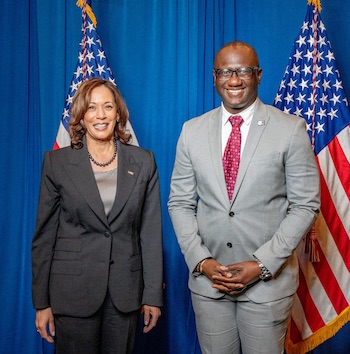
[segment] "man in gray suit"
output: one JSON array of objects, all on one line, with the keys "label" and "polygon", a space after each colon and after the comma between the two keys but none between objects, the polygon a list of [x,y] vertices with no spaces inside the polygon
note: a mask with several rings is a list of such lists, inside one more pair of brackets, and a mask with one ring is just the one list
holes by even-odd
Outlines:
[{"label": "man in gray suit", "polygon": [[[319,179],[317,166],[303,119],[283,113],[275,108],[264,104],[258,98],[258,87],[262,74],[256,51],[245,42],[231,42],[222,47],[216,55],[213,72],[215,88],[222,99],[222,106],[186,122],[179,137],[168,205],[170,214],[179,244],[189,269],[189,281],[199,340],[203,354],[261,353],[274,354],[283,353],[285,336],[294,296],[298,286],[298,261],[294,251],[317,217],[319,208]],[[238,130],[233,149],[238,149],[239,166],[232,195],[230,191],[230,182],[225,181],[223,157],[233,128],[228,120],[233,116],[243,120]]]}]

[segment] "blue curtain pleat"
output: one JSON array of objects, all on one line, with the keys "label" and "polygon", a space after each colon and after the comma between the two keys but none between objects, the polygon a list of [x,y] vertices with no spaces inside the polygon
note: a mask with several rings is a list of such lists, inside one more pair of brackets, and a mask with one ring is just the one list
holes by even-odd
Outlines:
[{"label": "blue curtain pleat", "polygon": [[[1,281],[0,287],[1,291],[0,353],[38,353],[40,348],[34,324],[34,313],[31,300],[31,274],[30,255],[31,241],[35,220],[34,210],[36,209],[38,196],[38,181],[40,174],[41,162],[41,138],[39,100],[39,86],[37,40],[29,40],[37,37],[36,22],[30,19],[36,18],[35,9],[35,3],[22,2],[21,6],[16,6],[10,1],[3,1],[0,9],[8,16],[2,16],[0,23],[1,42],[2,54],[0,60],[0,65],[3,69],[0,87],[2,127],[0,131],[1,150],[0,159],[2,173],[0,177],[1,193],[0,259]],[[21,30],[16,29],[15,25],[20,24]]]},{"label": "blue curtain pleat", "polygon": [[[97,29],[111,68],[130,111],[131,121],[140,145],[154,151],[159,169],[163,214],[165,290],[165,305],[157,328],[147,335],[142,334],[140,322],[135,351],[136,354],[200,354],[189,290],[187,286],[188,271],[176,240],[166,206],[177,141],[183,122],[219,105],[220,101],[214,89],[212,71],[214,54],[224,43],[234,40],[247,40],[257,49],[264,72],[259,96],[267,103],[272,103],[287,63],[292,44],[301,26],[307,7],[306,0],[267,1],[224,0],[92,0],[92,7],[97,19]],[[76,5],[76,0],[56,1],[37,0],[21,1],[4,0],[1,4],[0,43],[2,50],[0,57],[1,76],[0,87],[2,129],[0,129],[0,184],[1,188],[0,211],[0,302],[2,306],[0,325],[0,354],[54,354],[53,346],[40,340],[34,325],[35,314],[31,302],[31,273],[30,248],[35,222],[41,164],[44,151],[51,149],[55,139],[68,89],[78,58],[79,42],[81,38],[81,11]],[[322,13],[344,82],[345,89],[350,92],[350,72],[348,68],[350,46],[346,45],[349,33],[350,3],[324,0]],[[345,354],[350,346],[350,326],[346,325],[334,338],[314,350],[314,354],[329,353]]]}]

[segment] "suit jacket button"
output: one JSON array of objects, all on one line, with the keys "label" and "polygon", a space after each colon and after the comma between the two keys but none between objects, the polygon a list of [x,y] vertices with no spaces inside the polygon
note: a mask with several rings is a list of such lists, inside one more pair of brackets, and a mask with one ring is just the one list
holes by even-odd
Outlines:
[{"label": "suit jacket button", "polygon": [[232,248],[232,243],[228,242],[227,245],[228,248]]},{"label": "suit jacket button", "polygon": [[229,214],[230,217],[233,217],[234,216],[234,212],[232,211],[230,211]]},{"label": "suit jacket button", "polygon": [[110,260],[109,264],[112,265],[114,264],[114,261],[112,260]]},{"label": "suit jacket button", "polygon": [[109,232],[105,232],[104,235],[107,239],[108,238],[110,237],[110,233]]}]

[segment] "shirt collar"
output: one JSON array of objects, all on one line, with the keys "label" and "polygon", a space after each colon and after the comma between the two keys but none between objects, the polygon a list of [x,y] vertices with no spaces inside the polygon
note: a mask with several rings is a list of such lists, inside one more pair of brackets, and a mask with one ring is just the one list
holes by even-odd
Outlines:
[{"label": "shirt collar", "polygon": [[[256,99],[250,106],[238,114],[236,115],[240,115],[243,119],[245,121],[242,123],[248,126],[249,126],[252,120],[253,116],[253,115],[257,101]],[[228,118],[233,115],[232,113],[228,112],[224,106],[223,102],[221,103],[222,111],[222,126],[225,126],[228,121]]]}]

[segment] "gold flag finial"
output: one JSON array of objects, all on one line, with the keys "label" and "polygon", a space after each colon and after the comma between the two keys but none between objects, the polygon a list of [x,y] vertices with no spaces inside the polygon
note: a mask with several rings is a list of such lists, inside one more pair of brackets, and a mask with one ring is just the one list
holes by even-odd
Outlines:
[{"label": "gold flag finial", "polygon": [[322,9],[321,4],[321,0],[308,0],[308,5],[314,5],[317,9],[320,12]]},{"label": "gold flag finial", "polygon": [[[91,6],[85,3],[86,8],[86,12],[90,18],[95,28],[96,28],[97,24],[97,21],[95,16],[92,10]],[[84,0],[77,0],[76,5],[80,7],[81,9],[84,5]]]}]

